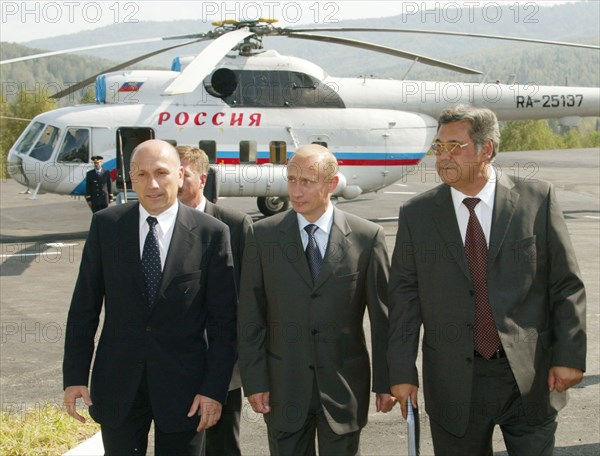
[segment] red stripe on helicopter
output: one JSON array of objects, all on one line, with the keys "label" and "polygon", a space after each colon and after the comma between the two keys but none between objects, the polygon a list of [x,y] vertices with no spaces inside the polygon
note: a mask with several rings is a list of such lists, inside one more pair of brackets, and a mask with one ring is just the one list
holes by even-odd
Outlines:
[{"label": "red stripe on helicopter", "polygon": [[[338,160],[339,166],[409,166],[416,165],[422,160],[418,159],[409,159],[377,160],[360,159],[356,160],[343,159],[345,160]],[[226,164],[239,165],[240,162],[239,158],[217,158],[217,164]],[[258,158],[255,164],[264,164],[269,163],[269,159],[265,158]]]}]

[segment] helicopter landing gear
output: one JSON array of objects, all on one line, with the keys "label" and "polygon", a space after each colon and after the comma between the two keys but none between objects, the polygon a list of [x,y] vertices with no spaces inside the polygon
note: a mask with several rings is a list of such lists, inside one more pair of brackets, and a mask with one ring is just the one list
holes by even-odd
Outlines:
[{"label": "helicopter landing gear", "polygon": [[289,199],[282,197],[257,197],[257,205],[260,212],[266,216],[271,216],[284,211],[289,208]]}]

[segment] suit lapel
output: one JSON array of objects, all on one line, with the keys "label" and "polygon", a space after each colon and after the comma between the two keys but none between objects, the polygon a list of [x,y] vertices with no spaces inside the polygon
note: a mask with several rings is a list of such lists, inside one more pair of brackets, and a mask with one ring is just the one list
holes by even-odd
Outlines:
[{"label": "suit lapel", "polygon": [[[132,263],[128,261],[124,263],[131,272],[132,275],[135,282],[143,293],[145,288],[141,264],[141,257],[139,235],[139,203],[132,206],[131,210],[124,214],[120,221],[119,233],[123,233],[123,252],[132,252]],[[132,268],[128,267],[133,263],[134,267]]]},{"label": "suit lapel", "polygon": [[470,273],[462,239],[452,199],[449,185],[443,185],[438,188],[438,192],[434,196],[434,200],[435,206],[433,216],[437,229],[444,241],[444,247],[438,246],[444,249],[444,254],[453,257],[457,264],[469,280],[471,278]]},{"label": "suit lapel", "polygon": [[514,184],[507,176],[503,175],[498,180],[496,187],[490,239],[490,244],[488,258],[489,265],[493,262],[497,256],[504,240],[507,231],[515,211],[516,205],[519,198],[519,194],[513,190]]},{"label": "suit lapel", "polygon": [[347,237],[352,231],[343,212],[334,207],[333,217],[333,221],[321,270],[318,281],[315,285],[315,289],[323,285],[327,280],[333,276],[342,263],[342,261],[346,255],[348,250],[353,244]]},{"label": "suit lapel", "polygon": [[295,250],[298,252],[298,259],[290,261],[297,271],[300,277],[311,287],[313,287],[312,279],[303,247],[302,241],[300,235],[296,212],[292,210],[285,217],[279,227],[281,237],[280,238],[280,249],[282,253],[282,257],[286,259],[286,252],[290,252],[290,246],[297,246]]},{"label": "suit lapel", "polygon": [[196,227],[192,224],[182,204],[180,203],[169,248],[166,259],[162,277],[159,295],[164,297],[164,292],[174,277],[181,273],[185,265],[185,259],[191,250],[193,244],[192,239],[194,235],[193,232]]}]

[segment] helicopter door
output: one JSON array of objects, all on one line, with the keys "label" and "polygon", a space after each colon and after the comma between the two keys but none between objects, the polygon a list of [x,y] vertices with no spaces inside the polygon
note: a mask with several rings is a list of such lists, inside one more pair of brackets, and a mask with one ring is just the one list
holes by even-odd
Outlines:
[{"label": "helicopter door", "polygon": [[269,162],[273,164],[286,164],[287,156],[287,145],[285,141],[271,141],[269,147],[270,153],[270,157]]},{"label": "helicopter door", "polygon": [[131,182],[129,174],[130,157],[135,147],[146,140],[155,139],[155,133],[152,128],[142,127],[120,127],[116,133],[116,142],[117,148],[116,152],[117,162],[117,173],[116,186],[118,190],[132,190]]}]

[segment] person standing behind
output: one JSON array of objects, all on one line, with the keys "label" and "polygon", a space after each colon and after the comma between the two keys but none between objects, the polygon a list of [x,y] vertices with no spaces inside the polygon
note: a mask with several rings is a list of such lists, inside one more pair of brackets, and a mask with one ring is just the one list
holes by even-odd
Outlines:
[{"label": "person standing behind", "polygon": [[102,168],[103,157],[98,155],[91,157],[94,164],[94,169],[90,170],[86,173],[86,193],[85,198],[88,205],[91,209],[93,213],[105,208],[113,201],[111,176],[109,171]]},{"label": "person standing behind", "polygon": [[[234,267],[238,288],[239,284],[241,263],[244,250],[245,235],[252,223],[251,217],[239,211],[213,204],[204,197],[203,192],[208,173],[209,161],[208,157],[204,151],[198,148],[190,146],[176,146],[184,172],[183,185],[179,191],[178,197],[180,202],[188,206],[210,215],[225,223],[229,228]],[[226,402],[219,422],[206,431],[206,456],[236,456],[241,454],[239,438],[241,408],[242,396],[239,369],[236,363],[233,373]]]},{"label": "person standing behind", "polygon": [[388,412],[395,403],[390,394],[385,356],[386,352],[388,322],[386,298],[389,265],[383,229],[378,225],[334,208],[330,200],[339,180],[337,161],[326,147],[313,144],[298,148],[287,165],[288,190],[293,210],[256,222],[248,232],[242,274],[238,315],[239,361],[244,391],[254,411],[263,414],[267,425],[270,451],[273,455],[315,455],[315,432],[318,437],[319,455],[359,455],[360,432],[367,422],[371,368],[363,328],[364,311],[368,308],[371,326],[373,386],[378,411]]},{"label": "person standing behind", "polygon": [[[75,408],[77,399],[82,398],[94,420],[100,423],[105,455],[145,454],[150,423],[155,422],[155,455],[201,455],[204,449],[204,430],[214,425],[220,417],[236,355],[236,304],[235,281],[227,226],[214,218],[178,203],[177,194],[183,179],[183,170],[176,150],[165,141],[151,140],[139,144],[132,153],[130,177],[139,202],[112,207],[93,215],[68,316],[63,366],[64,398],[68,413],[76,419],[84,421]],[[94,349],[94,340],[104,304],[104,322],[95,355],[89,390],[87,385]]]},{"label": "person standing behind", "polygon": [[585,367],[586,345],[585,318],[585,292],[566,225],[552,185],[543,181],[507,176],[490,164],[498,151],[500,134],[497,118],[491,110],[461,105],[446,110],[440,115],[437,136],[432,148],[442,184],[414,198],[400,208],[397,237],[392,259],[389,290],[390,332],[388,359],[393,394],[400,403],[405,419],[408,399],[416,406],[418,383],[416,361],[421,324],[425,330],[422,344],[424,396],[430,423],[435,453],[442,455],[491,455],[494,425],[500,425],[509,455],[549,455],[553,452],[557,413],[566,403],[566,390],[581,381]]}]

